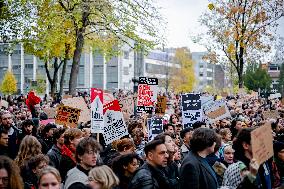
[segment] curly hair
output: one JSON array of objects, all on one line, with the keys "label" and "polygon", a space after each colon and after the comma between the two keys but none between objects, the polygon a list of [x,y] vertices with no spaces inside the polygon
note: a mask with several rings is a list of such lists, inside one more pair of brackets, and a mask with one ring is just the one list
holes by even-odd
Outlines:
[{"label": "curly hair", "polygon": [[64,133],[64,144],[66,145],[70,145],[70,141],[71,141],[77,137],[79,137],[83,136],[83,132],[80,129],[76,128],[70,128],[72,129],[67,129]]},{"label": "curly hair", "polygon": [[19,168],[11,159],[6,156],[0,156],[0,169],[5,169],[7,171],[8,175],[8,188],[11,189],[23,189],[24,184],[22,180],[22,177],[20,176],[20,172]]},{"label": "curly hair", "polygon": [[33,136],[28,135],[24,137],[20,145],[19,151],[17,157],[15,158],[15,162],[20,168],[24,166],[24,163],[30,159],[31,158],[37,155],[42,153],[42,147],[40,143],[37,139],[37,138]]}]

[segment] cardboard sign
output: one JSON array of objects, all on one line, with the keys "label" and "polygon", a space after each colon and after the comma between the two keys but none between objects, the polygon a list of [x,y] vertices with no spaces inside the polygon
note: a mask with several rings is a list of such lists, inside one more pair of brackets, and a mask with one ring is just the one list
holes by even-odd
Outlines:
[{"label": "cardboard sign", "polygon": [[107,104],[104,104],[103,107],[103,114],[105,114],[107,110],[112,110],[121,112],[119,111],[121,111],[118,100],[115,100]]},{"label": "cardboard sign", "polygon": [[56,124],[67,125],[71,127],[72,128],[76,128],[78,124],[78,122],[80,115],[81,110],[76,108],[71,107],[62,105],[58,105],[60,106],[57,106],[57,114],[55,118],[55,122]]},{"label": "cardboard sign", "polygon": [[131,117],[130,116],[134,114],[134,100],[132,95],[127,97],[126,97],[120,100],[119,99],[119,103],[120,107],[125,119],[127,120]]},{"label": "cardboard sign", "polygon": [[103,133],[104,126],[103,113],[103,92],[101,89],[91,88],[91,93],[90,91],[91,97],[91,133]]},{"label": "cardboard sign", "polygon": [[209,118],[206,120],[210,123],[214,123],[216,121],[229,117],[231,117],[229,110],[225,102],[221,100],[222,101],[216,101],[208,105],[204,108],[204,113],[207,118]]},{"label": "cardboard sign", "polygon": [[3,100],[1,100],[0,103],[0,108],[3,107],[5,107],[7,109],[9,104],[8,103],[7,101]]},{"label": "cardboard sign", "polygon": [[107,110],[105,114],[104,115],[104,122],[105,122],[103,135],[104,137],[105,142],[107,145],[111,143],[115,140],[117,140],[126,135],[128,135],[128,132],[127,127],[124,121],[122,112],[111,110]]},{"label": "cardboard sign", "polygon": [[194,123],[197,121],[202,121],[202,109],[200,95],[199,93],[195,94],[196,93],[188,93],[186,94],[182,94],[181,96],[182,120],[184,127],[184,128],[189,127],[191,127],[193,123]]},{"label": "cardboard sign", "polygon": [[158,80],[157,78],[153,78],[139,77],[138,93],[137,104],[137,112],[143,112],[152,113],[153,108],[155,103],[157,100],[158,84]]},{"label": "cardboard sign", "polygon": [[270,124],[265,124],[265,125],[260,127],[256,129],[251,132],[251,142],[252,148],[253,158],[256,159],[259,165],[263,163],[273,156],[273,139],[272,132]]},{"label": "cardboard sign", "polygon": [[281,101],[281,104],[284,105],[284,96]]},{"label": "cardboard sign", "polygon": [[104,104],[106,104],[111,102],[116,99],[114,97],[111,93],[108,93],[104,92],[103,95],[103,100]]},{"label": "cardboard sign", "polygon": [[64,99],[72,98],[72,95],[64,95],[63,98]]},{"label": "cardboard sign", "polygon": [[201,106],[203,107],[210,103],[214,102],[214,97],[212,96],[202,96],[200,97],[201,101]]},{"label": "cardboard sign", "polygon": [[88,108],[86,103],[83,97],[75,97],[71,98],[63,99],[62,102],[65,106],[67,106],[75,108],[80,109],[82,110],[80,115],[79,122],[81,122],[85,123],[91,120],[91,113],[89,108]]},{"label": "cardboard sign", "polygon": [[155,112],[157,114],[163,114],[161,115],[165,114],[165,113],[167,106],[167,97],[163,96],[158,96],[157,101]]},{"label": "cardboard sign", "polygon": [[263,114],[264,119],[277,119],[280,115],[281,114],[277,111],[279,110],[271,110],[269,111],[264,111]]},{"label": "cardboard sign", "polygon": [[49,119],[54,119],[56,115],[56,108],[45,108],[44,107],[43,112],[46,113]]}]

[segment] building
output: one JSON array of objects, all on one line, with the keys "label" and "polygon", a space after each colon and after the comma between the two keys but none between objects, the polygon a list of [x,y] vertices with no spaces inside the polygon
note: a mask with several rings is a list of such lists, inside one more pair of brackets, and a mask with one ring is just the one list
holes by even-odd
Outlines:
[{"label": "building", "polygon": [[208,52],[192,52],[192,58],[195,63],[195,69],[194,67],[195,73],[195,77],[197,81],[197,82],[195,90],[199,92],[202,92],[205,87],[208,86],[214,86],[214,70],[215,66],[214,65],[207,62],[208,61],[203,60],[204,55],[208,54],[206,53]]},{"label": "building", "polygon": [[[92,50],[88,52],[83,52],[80,59],[79,72],[77,83],[77,89],[82,90],[88,90],[92,87],[110,90],[122,89],[125,90],[132,90],[134,85],[133,78],[142,76],[151,77],[155,77],[159,79],[160,83],[168,83],[169,70],[172,66],[176,67],[180,66],[173,63],[173,59],[174,53],[169,51],[165,52],[158,50],[150,51],[146,57],[143,52],[136,52],[128,46],[126,45],[121,48],[121,54],[108,60],[102,55]],[[39,77],[47,79],[44,64],[44,62],[38,58],[32,55],[26,54],[22,45],[17,45],[9,55],[5,50],[9,44],[2,44],[0,46],[0,79],[2,80],[4,75],[7,70],[12,70],[18,82],[19,93],[26,93],[29,91],[32,81],[35,81]],[[66,74],[64,81],[64,91],[68,90],[70,76],[72,64],[72,59],[67,64]],[[47,81],[47,91],[49,91],[49,85]],[[61,75],[61,70],[59,70],[59,79]],[[59,81],[58,83],[57,90],[59,90]],[[168,85],[164,85],[165,89]],[[50,73],[53,73],[52,68]]]}]

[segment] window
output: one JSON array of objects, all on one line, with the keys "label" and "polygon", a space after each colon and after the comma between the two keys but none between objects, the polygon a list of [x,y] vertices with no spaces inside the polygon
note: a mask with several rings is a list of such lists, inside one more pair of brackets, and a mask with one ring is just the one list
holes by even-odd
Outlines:
[{"label": "window", "polygon": [[203,73],[199,73],[199,76],[202,77],[203,77]]},{"label": "window", "polygon": [[129,51],[124,51],[124,59],[129,59]]},{"label": "window", "polygon": [[202,64],[200,64],[199,67],[202,68],[205,66]]},{"label": "window", "polygon": [[123,67],[123,74],[125,75],[129,75],[129,67]]}]

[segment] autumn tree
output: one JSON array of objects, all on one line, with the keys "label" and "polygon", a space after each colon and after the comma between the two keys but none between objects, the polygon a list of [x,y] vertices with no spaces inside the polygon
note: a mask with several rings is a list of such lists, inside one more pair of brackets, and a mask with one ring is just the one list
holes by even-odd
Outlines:
[{"label": "autumn tree", "polygon": [[17,83],[16,79],[14,75],[11,71],[7,71],[4,76],[3,80],[2,81],[1,87],[1,91],[3,94],[7,94],[10,95],[15,93],[16,91],[17,93]]},{"label": "autumn tree", "polygon": [[[72,19],[73,28],[72,32],[76,41],[75,42],[75,49],[73,55],[73,59],[70,76],[69,85],[69,93],[74,95],[76,91],[78,72],[79,74],[79,63],[84,46],[87,40],[92,41],[94,46],[105,54],[107,54],[113,50],[117,50],[121,44],[126,43],[132,48],[139,49],[142,47],[146,50],[152,47],[159,42],[161,34],[159,36],[157,25],[162,26],[161,22],[162,20],[158,11],[153,2],[148,0],[134,0],[130,1],[122,0],[112,0],[114,1],[100,0],[96,1],[90,0],[59,0],[57,1],[64,10],[64,13],[68,19]],[[129,43],[130,39],[135,43]]]},{"label": "autumn tree", "polygon": [[191,58],[191,54],[188,48],[182,47],[184,48],[177,48],[176,50],[174,59],[175,63],[179,65],[179,68],[171,68],[170,73],[171,71],[170,85],[173,90],[178,93],[181,92],[189,92],[193,90],[195,82],[194,66],[194,62]]},{"label": "autumn tree", "polygon": [[243,86],[243,77],[245,66],[250,63],[260,59],[266,56],[267,58],[267,53],[270,52],[272,42],[274,41],[275,28],[277,27],[277,20],[283,16],[283,0],[267,0],[263,1],[259,0],[215,0],[214,3],[209,4],[209,10],[202,15],[200,19],[201,24],[207,28],[207,32],[203,35],[199,36],[203,38],[197,38],[200,43],[207,47],[208,51],[207,58],[212,62],[216,62],[226,64],[232,65],[236,72],[238,77],[238,84],[241,89]]}]

